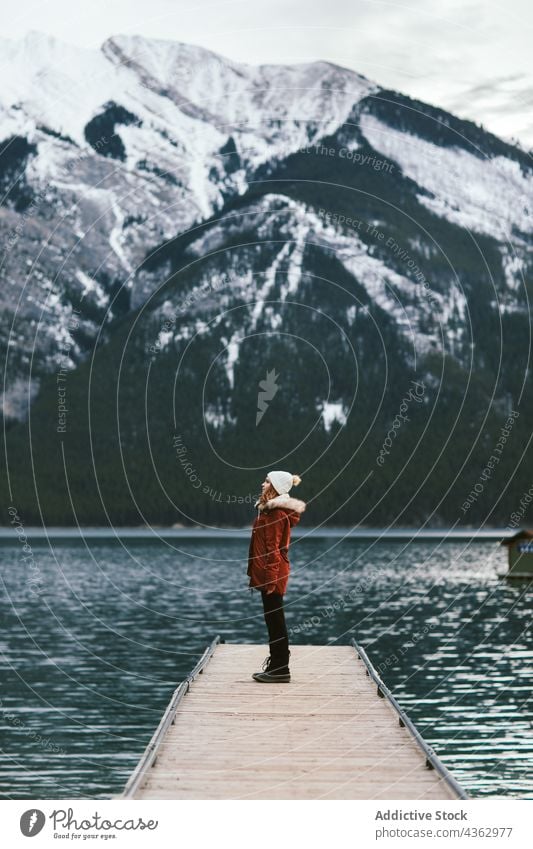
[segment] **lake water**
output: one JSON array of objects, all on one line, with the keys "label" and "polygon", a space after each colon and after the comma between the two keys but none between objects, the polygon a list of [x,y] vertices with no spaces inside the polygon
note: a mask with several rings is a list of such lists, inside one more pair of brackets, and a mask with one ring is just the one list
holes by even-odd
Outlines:
[{"label": "lake water", "polygon": [[[247,541],[234,539],[117,543],[91,541],[89,547],[69,541],[52,545],[31,541],[31,571],[20,546],[0,546],[4,622],[1,639],[2,684],[0,710],[2,760],[0,778],[2,798],[106,798],[120,791],[155,729],[177,683],[185,677],[216,633],[229,642],[267,642],[260,598],[247,589],[246,567]],[[530,632],[533,585],[499,579],[498,572],[505,569],[505,551],[493,542],[388,542],[292,539],[292,573],[286,598],[287,621],[294,644],[350,643],[352,636],[364,646],[380,674],[428,741],[472,797],[507,796],[533,799],[531,686],[533,649]],[[29,579],[38,577],[41,592],[32,594]]]}]

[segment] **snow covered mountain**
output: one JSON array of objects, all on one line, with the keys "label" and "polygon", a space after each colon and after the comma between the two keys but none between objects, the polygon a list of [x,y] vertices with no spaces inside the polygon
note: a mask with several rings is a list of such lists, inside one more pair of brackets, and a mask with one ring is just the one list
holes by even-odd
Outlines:
[{"label": "snow covered mountain", "polygon": [[[171,374],[187,352],[191,376],[200,374],[204,389],[199,416],[216,435],[231,430],[237,447],[256,416],[255,391],[246,386],[246,367],[289,361],[295,365],[285,379],[285,404],[302,420],[302,436],[316,421],[327,441],[339,426],[349,429],[355,388],[365,387],[366,397],[384,398],[393,373],[397,386],[415,375],[443,395],[441,361],[447,362],[449,395],[458,398],[474,372],[477,401],[502,414],[524,396],[531,378],[528,364],[533,233],[533,167],[528,155],[467,121],[380,87],[351,71],[323,62],[294,66],[245,66],[191,45],[126,36],[110,37],[99,50],[81,50],[32,32],[22,42],[1,42],[5,65],[0,92],[0,231],[4,247],[0,269],[0,344],[7,355],[4,413],[12,424],[27,417],[29,404],[55,404],[54,375],[70,369],[69,388],[86,386],[87,362],[102,385],[107,385],[109,351],[128,348],[116,363],[133,399],[146,366],[152,376]],[[134,445],[144,425],[134,405],[123,439]],[[316,380],[308,382],[309,357]]]},{"label": "snow covered mountain", "polygon": [[[66,340],[76,301],[85,302],[79,337],[68,356],[74,365],[102,320],[108,321],[126,305],[138,308],[158,283],[136,273],[149,251],[223,212],[235,197],[246,196],[262,168],[271,170],[301,149],[319,150],[322,139],[330,138],[335,156],[314,155],[313,177],[319,181],[325,158],[351,164],[352,178],[358,170],[383,175],[375,165],[379,156],[409,184],[416,184],[419,201],[429,212],[470,232],[493,238],[499,245],[508,288],[502,292],[503,305],[513,309],[526,265],[532,227],[533,176],[524,156],[505,145],[493,152],[456,134],[450,145],[426,138],[373,113],[372,105],[379,88],[355,73],[326,63],[283,67],[238,65],[203,49],[177,43],[122,36],[111,38],[97,51],[75,48],[33,31],[21,42],[1,42],[6,67],[0,93],[2,148],[0,164],[3,193],[1,224],[5,252],[2,265],[3,341],[17,347],[32,345],[50,366],[58,344]],[[418,284],[372,255],[357,234],[335,224],[335,215],[319,222],[316,212],[292,205],[291,213],[296,233],[295,246],[281,249],[297,256],[308,238],[322,238],[380,305],[395,312],[399,322],[414,327],[426,318],[430,303],[412,296]],[[446,293],[435,295],[445,316],[450,308],[465,317],[459,281],[452,281]],[[394,286],[404,293],[406,308],[392,293]],[[265,199],[258,211],[258,225],[264,216]],[[439,251],[429,240],[423,251]],[[16,313],[13,330],[5,318]]]},{"label": "snow covered mountain", "polygon": [[[2,305],[17,318],[13,331],[4,317],[3,340],[18,347],[35,346],[50,364],[72,318],[73,303],[82,299],[87,306],[81,324],[85,337],[91,337],[104,316],[108,321],[124,303],[124,297],[113,301],[118,287],[125,286],[135,307],[141,302],[135,286],[135,270],[151,248],[217,213],[229,197],[245,193],[259,165],[281,158],[337,129],[345,121],[354,103],[377,88],[356,74],[326,63],[289,67],[263,66],[257,68],[237,65],[198,47],[123,35],[107,40],[99,51],[75,48],[33,31],[21,42],[1,41],[5,67],[0,94],[2,211],[2,240],[7,247],[2,265]],[[84,353],[80,340],[71,349],[72,364]]]}]

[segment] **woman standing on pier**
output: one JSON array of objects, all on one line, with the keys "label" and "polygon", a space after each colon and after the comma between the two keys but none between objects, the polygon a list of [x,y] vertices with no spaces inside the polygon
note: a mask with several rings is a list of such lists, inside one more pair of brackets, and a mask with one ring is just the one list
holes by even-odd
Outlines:
[{"label": "woman standing on pier", "polygon": [[290,682],[289,660],[290,652],[282,598],[286,591],[290,569],[288,556],[291,528],[298,523],[306,507],[305,502],[289,496],[289,490],[301,482],[300,476],[284,471],[270,471],[262,484],[262,493],[255,505],[258,513],[253,525],[250,543],[247,574],[250,578],[249,587],[261,591],[264,614],[269,636],[270,655],[263,664],[263,671],[252,674],[255,681],[264,682]]}]

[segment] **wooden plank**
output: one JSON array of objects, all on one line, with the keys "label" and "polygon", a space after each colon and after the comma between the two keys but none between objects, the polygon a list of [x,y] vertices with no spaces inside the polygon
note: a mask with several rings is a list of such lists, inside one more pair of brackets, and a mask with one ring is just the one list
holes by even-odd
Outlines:
[{"label": "wooden plank", "polygon": [[398,715],[389,701],[378,696],[377,687],[352,646],[291,646],[291,682],[287,684],[260,684],[251,678],[268,654],[268,646],[219,644],[201,674],[193,681],[159,747],[156,760],[135,792],[134,798],[211,799],[363,799],[441,799],[458,798],[454,788],[435,770],[427,770],[425,755],[408,730],[399,724]]}]

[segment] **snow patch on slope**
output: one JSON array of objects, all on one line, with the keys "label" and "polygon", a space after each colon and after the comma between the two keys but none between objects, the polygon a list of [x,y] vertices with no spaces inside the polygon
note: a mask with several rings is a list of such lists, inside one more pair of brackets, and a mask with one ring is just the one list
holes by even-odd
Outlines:
[{"label": "snow patch on slope", "polygon": [[382,154],[398,163],[404,174],[432,195],[418,194],[419,201],[435,214],[472,231],[490,236],[500,241],[516,238],[516,230],[528,234],[531,230],[531,215],[529,211],[533,206],[533,175],[523,175],[519,163],[503,157],[482,159],[461,149],[441,147],[418,137],[390,127],[371,114],[361,116],[361,130],[372,146]]},{"label": "snow patch on slope", "polygon": [[[399,329],[419,352],[438,349],[442,344],[439,320],[444,337],[449,334],[452,342],[457,332],[447,324],[465,320],[467,307],[466,299],[458,284],[452,281],[445,296],[433,290],[429,294],[424,287],[391,269],[380,259],[369,254],[367,245],[353,232],[348,235],[304,204],[272,193],[263,197],[248,207],[245,214],[227,216],[190,246],[189,251],[195,256],[203,256],[219,249],[241,229],[246,219],[246,230],[252,227],[260,239],[283,242],[259,283],[257,274],[243,282],[248,290],[242,294],[251,302],[250,320],[246,330],[253,333],[261,317],[272,323],[276,311],[268,308],[267,300],[284,300],[298,291],[302,277],[304,251],[307,244],[312,244],[332,252],[345,268],[366,290],[370,300],[394,318]],[[354,324],[357,304],[347,310],[348,324]]]},{"label": "snow patch on slope", "polygon": [[329,432],[334,422],[337,422],[342,425],[345,425],[347,420],[347,414],[342,403],[324,402],[320,408],[321,413],[325,430]]}]

